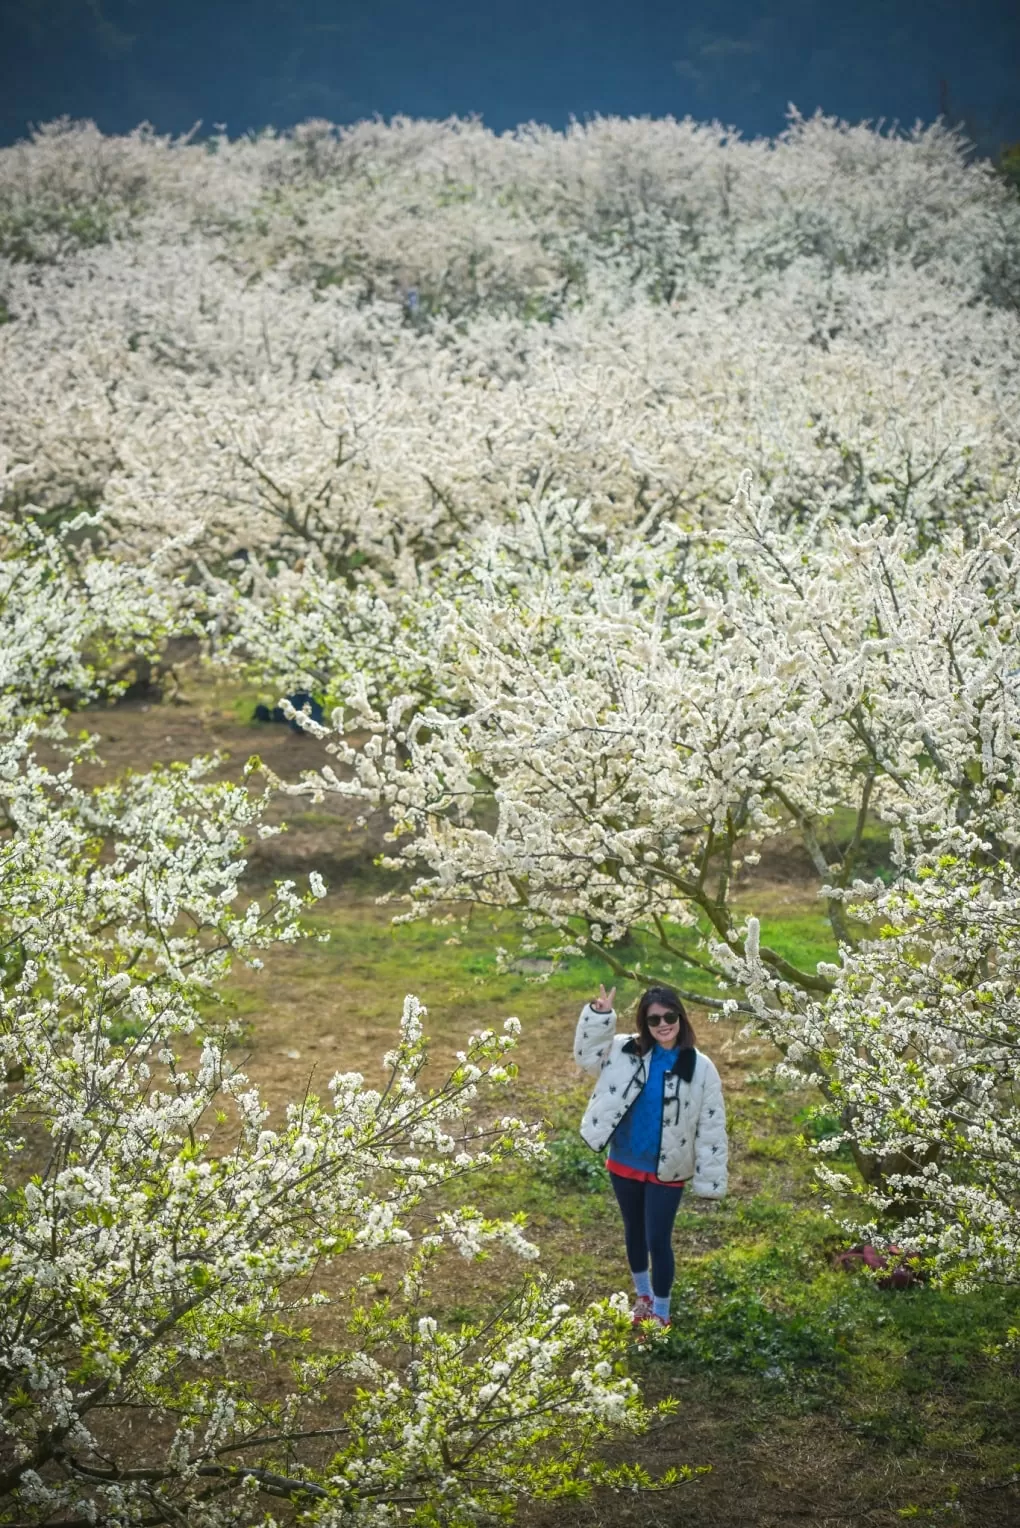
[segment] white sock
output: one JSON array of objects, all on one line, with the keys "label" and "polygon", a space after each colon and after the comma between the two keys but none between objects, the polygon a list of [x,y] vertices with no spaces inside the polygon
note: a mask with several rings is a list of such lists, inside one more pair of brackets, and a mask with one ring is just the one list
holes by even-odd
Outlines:
[{"label": "white sock", "polygon": [[637,1271],[631,1270],[635,1289],[637,1295],[653,1298],[653,1293],[651,1284],[649,1271],[647,1269],[643,1271]]},{"label": "white sock", "polygon": [[663,1297],[653,1295],[653,1311],[655,1316],[667,1321],[670,1319],[670,1295]]}]

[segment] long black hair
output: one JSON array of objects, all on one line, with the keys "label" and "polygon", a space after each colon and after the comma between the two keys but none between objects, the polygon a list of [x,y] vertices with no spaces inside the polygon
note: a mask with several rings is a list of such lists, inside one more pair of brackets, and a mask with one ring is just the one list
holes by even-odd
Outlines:
[{"label": "long black hair", "polygon": [[681,1049],[695,1048],[696,1036],[679,995],[670,987],[657,985],[646,989],[639,1001],[637,1011],[638,1044],[643,1054],[653,1048],[655,1041],[648,1024],[648,1008],[653,1004],[657,1004],[677,1014],[680,1022],[677,1045]]}]

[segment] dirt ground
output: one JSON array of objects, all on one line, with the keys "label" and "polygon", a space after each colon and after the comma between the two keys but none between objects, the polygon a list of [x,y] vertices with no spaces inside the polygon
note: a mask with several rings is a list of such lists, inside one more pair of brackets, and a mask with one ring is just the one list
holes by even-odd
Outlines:
[{"label": "dirt ground", "polygon": [[[240,781],[247,761],[257,754],[272,772],[290,783],[330,761],[322,744],[307,734],[285,725],[253,721],[254,699],[239,698],[230,687],[205,683],[185,689],[177,703],[132,699],[71,714],[68,722],[69,732],[82,728],[95,735],[99,762],[76,770],[83,784],[113,778],[127,770],[141,771],[199,756],[223,755],[216,777]],[[358,809],[338,795],[328,795],[314,806],[308,798],[278,798],[269,806],[267,821],[288,824],[286,834],[252,844],[249,853],[249,880],[264,883],[277,877],[306,875],[313,868],[339,884],[364,875],[365,867],[382,847],[382,835],[388,825],[380,817],[363,829],[357,827]],[[259,776],[250,781],[253,792],[261,788]]]}]

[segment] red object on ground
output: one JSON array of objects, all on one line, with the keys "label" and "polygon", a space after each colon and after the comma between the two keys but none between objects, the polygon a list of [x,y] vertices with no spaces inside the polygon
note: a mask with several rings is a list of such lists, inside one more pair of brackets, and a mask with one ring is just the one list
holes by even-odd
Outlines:
[{"label": "red object on ground", "polygon": [[924,1270],[910,1266],[910,1260],[919,1256],[916,1252],[905,1251],[892,1243],[884,1252],[870,1244],[857,1244],[851,1248],[835,1253],[832,1260],[833,1266],[848,1271],[861,1265],[875,1272],[883,1271],[883,1276],[876,1280],[879,1287],[901,1289],[925,1283],[928,1276]]}]

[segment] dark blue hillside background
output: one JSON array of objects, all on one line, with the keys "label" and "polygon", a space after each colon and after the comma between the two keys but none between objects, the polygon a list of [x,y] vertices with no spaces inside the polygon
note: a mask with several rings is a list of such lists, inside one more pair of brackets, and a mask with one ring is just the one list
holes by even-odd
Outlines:
[{"label": "dark blue hillside background", "polygon": [[717,118],[749,135],[776,133],[792,100],[805,115],[819,108],[847,119],[932,120],[940,111],[965,124],[983,152],[996,156],[1003,144],[1020,139],[1020,6],[1013,0],[849,0],[831,7],[814,0],[628,0],[345,0],[32,0],[0,0],[0,142],[11,143],[33,124],[64,115],[93,118],[106,132],[123,132],[145,119],[163,133],[223,123],[232,136],[270,124],[283,128],[314,116],[345,124],[374,114],[437,117],[477,113],[497,132],[532,118],[562,128],[572,115],[611,114]]}]

